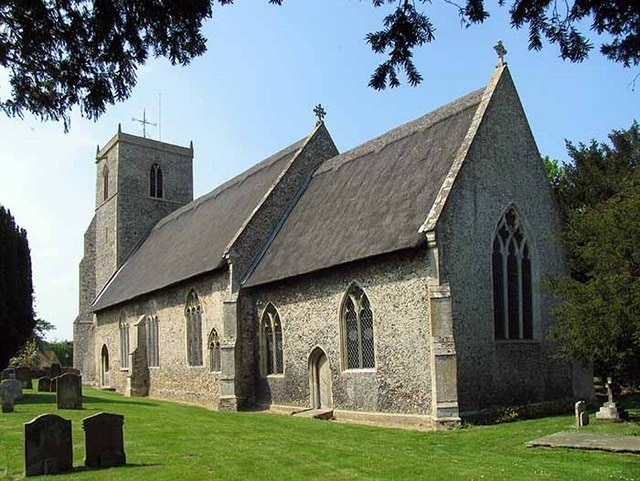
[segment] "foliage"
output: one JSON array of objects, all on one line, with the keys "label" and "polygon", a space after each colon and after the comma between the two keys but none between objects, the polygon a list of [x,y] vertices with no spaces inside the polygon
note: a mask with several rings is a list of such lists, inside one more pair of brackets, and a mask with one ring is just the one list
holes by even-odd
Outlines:
[{"label": "foliage", "polygon": [[71,367],[73,363],[73,342],[64,340],[57,340],[52,342],[46,343],[46,349],[54,352],[58,358],[60,362],[63,367]]},{"label": "foliage", "polygon": [[612,147],[594,142],[587,146],[581,144],[577,149],[568,143],[574,163],[566,167],[564,176],[557,188],[565,216],[564,240],[571,253],[571,276],[561,276],[549,281],[560,301],[553,310],[557,321],[551,330],[551,337],[558,342],[560,355],[565,358],[594,363],[595,371],[601,376],[613,374],[620,379],[640,379],[640,172],[636,168],[640,152],[640,138],[638,124],[634,123],[628,131],[614,131],[611,135]]},{"label": "foliage", "polygon": [[554,188],[557,188],[562,181],[562,179],[565,174],[565,167],[556,159],[552,159],[548,156],[543,156],[542,160],[545,171],[546,176],[549,181]]},{"label": "foliage", "polygon": [[[127,398],[119,394],[96,390],[83,386],[83,410],[65,410],[62,417],[72,421],[73,452],[76,471],[54,476],[55,481],[88,480],[167,480],[196,481],[218,479],[227,481],[266,480],[290,481],[299,480],[509,480],[568,480],[639,479],[640,470],[636,455],[577,450],[527,448],[525,442],[560,431],[571,430],[575,425],[572,414],[504,424],[441,432],[423,432],[362,426],[259,413],[225,413],[145,398]],[[128,466],[105,470],[83,470],[84,448],[81,419],[102,411],[125,415],[125,446]],[[36,393],[27,390],[24,398],[17,401],[14,414],[0,418],[0,474],[5,464],[8,479],[21,478],[23,468],[23,423],[55,407],[55,393]],[[631,434],[640,432],[638,423],[607,423],[594,421],[583,431]]]},{"label": "foliage", "polygon": [[47,332],[52,330],[56,327],[49,322],[40,318],[35,319],[35,324],[32,336],[36,341],[38,348],[42,350],[47,346],[47,344],[44,338]]},{"label": "foliage", "polygon": [[[91,119],[99,117],[109,105],[128,98],[137,80],[137,68],[145,63],[150,55],[168,58],[174,64],[185,65],[206,51],[206,40],[201,33],[203,22],[212,17],[214,5],[232,4],[233,0],[191,0],[187,2],[158,2],[154,0],[12,0],[0,3],[0,67],[8,70],[11,96],[0,100],[0,109],[10,116],[21,116],[28,111],[43,119],[63,120],[67,130],[70,110],[79,104],[81,114]],[[544,40],[558,45],[562,59],[579,62],[586,58],[593,46],[583,30],[588,21],[592,31],[606,39],[599,51],[608,58],[627,67],[640,65],[640,3],[627,0],[573,0],[562,3],[551,0],[499,0],[498,4],[509,8],[512,27],[529,29],[529,49],[540,50]],[[389,58],[377,67],[368,84],[376,89],[400,86],[399,73],[404,72],[411,86],[420,83],[422,78],[412,60],[414,49],[435,40],[435,29],[427,13],[431,1],[387,0],[371,0],[373,6],[379,8],[393,6],[390,14],[385,17],[382,29],[368,34],[366,39],[373,51]],[[443,0],[455,8],[464,27],[482,23],[490,17],[483,0],[467,0],[457,4],[451,0]],[[282,5],[283,0],[268,0],[272,4]]]},{"label": "foliage", "polygon": [[0,205],[0,353],[0,369],[6,367],[9,360],[24,344],[31,335],[35,324],[33,309],[33,294],[30,253],[26,231],[17,226],[11,213]]},{"label": "foliage", "polygon": [[12,367],[25,367],[31,369],[38,367],[39,357],[38,349],[36,340],[32,338],[28,341],[25,344],[16,356],[10,359],[9,364]]}]

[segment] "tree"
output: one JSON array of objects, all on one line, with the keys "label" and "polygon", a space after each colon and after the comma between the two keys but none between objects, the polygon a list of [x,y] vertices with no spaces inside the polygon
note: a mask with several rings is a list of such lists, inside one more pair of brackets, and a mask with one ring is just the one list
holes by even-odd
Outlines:
[{"label": "tree", "polygon": [[57,340],[46,344],[46,349],[53,351],[55,353],[63,367],[71,367],[73,364],[73,342],[64,340]]},{"label": "tree", "polygon": [[33,294],[30,253],[26,231],[18,227],[10,212],[0,205],[0,334],[0,368],[5,368],[9,360],[23,345],[31,335],[35,325],[33,307]]},{"label": "tree", "polygon": [[557,190],[564,215],[565,230],[563,238],[571,254],[571,274],[550,280],[550,285],[560,301],[553,310],[556,321],[550,335],[558,344],[562,358],[594,363],[595,372],[602,377],[613,374],[618,378],[632,381],[640,379],[640,170],[636,169],[640,155],[640,128],[635,122],[628,131],[614,131],[610,136],[611,146],[593,141],[590,145],[568,146],[573,163],[566,166]]},{"label": "tree", "polygon": [[[91,119],[97,119],[109,105],[128,98],[136,82],[136,71],[151,55],[168,58],[174,64],[185,65],[206,51],[206,41],[201,32],[203,22],[212,16],[213,4],[230,5],[232,0],[191,0],[187,2],[160,2],[152,0],[10,0],[0,3],[0,66],[8,70],[12,96],[0,100],[0,107],[8,116],[22,116],[26,111],[46,120],[63,120],[67,130],[70,110],[79,104],[81,114]],[[561,58],[576,62],[584,60],[594,46],[580,28],[588,20],[592,31],[608,39],[599,49],[604,56],[627,67],[640,64],[640,3],[628,0],[576,0],[560,3],[553,0],[498,0],[500,6],[509,5],[512,27],[529,29],[529,49],[541,50],[543,39],[558,45]],[[418,85],[423,80],[412,60],[414,49],[435,40],[435,28],[425,12],[431,1],[388,0],[370,0],[375,8],[392,8],[381,30],[369,33],[366,38],[373,51],[387,56],[372,75],[369,85],[377,90],[400,85],[399,73],[404,72],[410,85]],[[454,0],[441,0],[453,6],[464,26],[482,23],[489,17],[484,0],[467,0],[458,5]],[[284,0],[268,0],[272,4],[281,5]]]}]

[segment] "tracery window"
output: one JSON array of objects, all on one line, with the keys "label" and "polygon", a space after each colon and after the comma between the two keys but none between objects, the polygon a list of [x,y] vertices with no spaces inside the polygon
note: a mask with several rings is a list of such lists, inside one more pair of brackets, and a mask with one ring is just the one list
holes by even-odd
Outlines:
[{"label": "tracery window", "polygon": [[203,364],[202,345],[202,308],[196,292],[193,289],[188,296],[185,313],[186,317],[187,337],[187,361],[190,366],[200,366]]},{"label": "tracery window", "polygon": [[158,327],[158,316],[148,316],[146,320],[146,333],[147,359],[149,367],[159,367],[159,350]]},{"label": "tracery window", "polygon": [[494,327],[495,339],[533,339],[532,284],[532,256],[531,247],[526,235],[521,218],[514,206],[510,206],[503,215],[498,224],[493,242],[492,265],[493,293]]},{"label": "tracery window", "polygon": [[217,332],[215,328],[211,331],[208,341],[209,348],[210,370],[212,372],[217,372],[221,371],[221,351],[220,340]]},{"label": "tracery window", "polygon": [[268,304],[262,316],[260,325],[261,333],[261,367],[263,375],[278,374],[283,374],[283,338],[281,322],[278,312],[273,304]]},{"label": "tracery window", "polygon": [[109,170],[107,166],[105,164],[102,175],[103,179],[103,201],[106,201],[109,195]]},{"label": "tracery window", "polygon": [[120,338],[120,361],[122,369],[129,369],[129,353],[130,349],[129,340],[129,327],[125,320],[123,315],[120,320],[119,324]]},{"label": "tracery window", "polygon": [[157,198],[163,198],[163,174],[162,169],[160,165],[155,163],[151,166],[150,173],[150,180],[149,184],[150,188],[150,196]]},{"label": "tracery window", "polygon": [[357,284],[352,284],[347,291],[341,313],[341,325],[343,353],[343,365],[348,369],[359,369],[375,367],[373,315],[368,298],[362,289]]}]

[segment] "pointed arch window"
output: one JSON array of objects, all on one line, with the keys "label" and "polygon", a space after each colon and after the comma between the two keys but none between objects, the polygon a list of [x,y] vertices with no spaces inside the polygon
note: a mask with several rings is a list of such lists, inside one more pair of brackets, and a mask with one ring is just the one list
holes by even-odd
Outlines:
[{"label": "pointed arch window", "polygon": [[209,334],[208,344],[209,348],[210,370],[212,372],[221,372],[221,348],[219,336],[215,328]]},{"label": "pointed arch window", "polygon": [[190,366],[203,366],[202,345],[202,308],[196,292],[193,289],[188,296],[185,313],[186,317],[187,343],[187,361]]},{"label": "pointed arch window", "polygon": [[346,293],[341,312],[341,324],[343,355],[343,365],[348,369],[354,369],[375,368],[373,316],[369,300],[364,291],[358,285],[354,284],[349,287]]},{"label": "pointed arch window", "polygon": [[531,245],[527,238],[521,217],[514,206],[510,206],[505,212],[498,223],[493,242],[492,264],[494,326],[495,339],[504,340],[533,339],[533,324],[532,261]]},{"label": "pointed arch window", "polygon": [[107,166],[105,165],[103,169],[102,175],[103,185],[103,201],[107,200],[109,196],[109,170]]},{"label": "pointed arch window", "polygon": [[281,321],[278,312],[273,304],[268,304],[262,316],[260,325],[261,339],[261,370],[263,375],[280,374],[284,373],[283,352],[283,338]]},{"label": "pointed arch window", "polygon": [[119,323],[120,339],[120,359],[121,369],[129,369],[129,353],[130,349],[129,338],[129,326],[124,317],[125,316],[121,316]]},{"label": "pointed arch window", "polygon": [[159,349],[158,326],[158,317],[154,315],[155,316],[148,316],[146,320],[146,330],[145,334],[146,338],[147,354],[148,367],[159,367]]},{"label": "pointed arch window", "polygon": [[149,184],[150,188],[150,196],[156,198],[163,198],[163,174],[162,169],[160,165],[155,163],[151,166],[150,173],[150,180]]}]

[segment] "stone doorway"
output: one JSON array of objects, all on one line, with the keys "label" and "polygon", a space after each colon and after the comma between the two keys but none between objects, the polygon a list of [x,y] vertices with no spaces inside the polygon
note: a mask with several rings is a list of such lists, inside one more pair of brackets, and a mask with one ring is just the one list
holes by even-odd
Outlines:
[{"label": "stone doorway", "polygon": [[110,368],[109,365],[109,355],[108,350],[106,345],[103,345],[101,352],[101,374],[100,379],[102,387],[110,387],[109,372]]},{"label": "stone doorway", "polygon": [[324,351],[317,346],[312,352],[309,358],[309,375],[310,381],[311,403],[312,409],[332,409],[332,389],[331,368],[327,357]]}]

